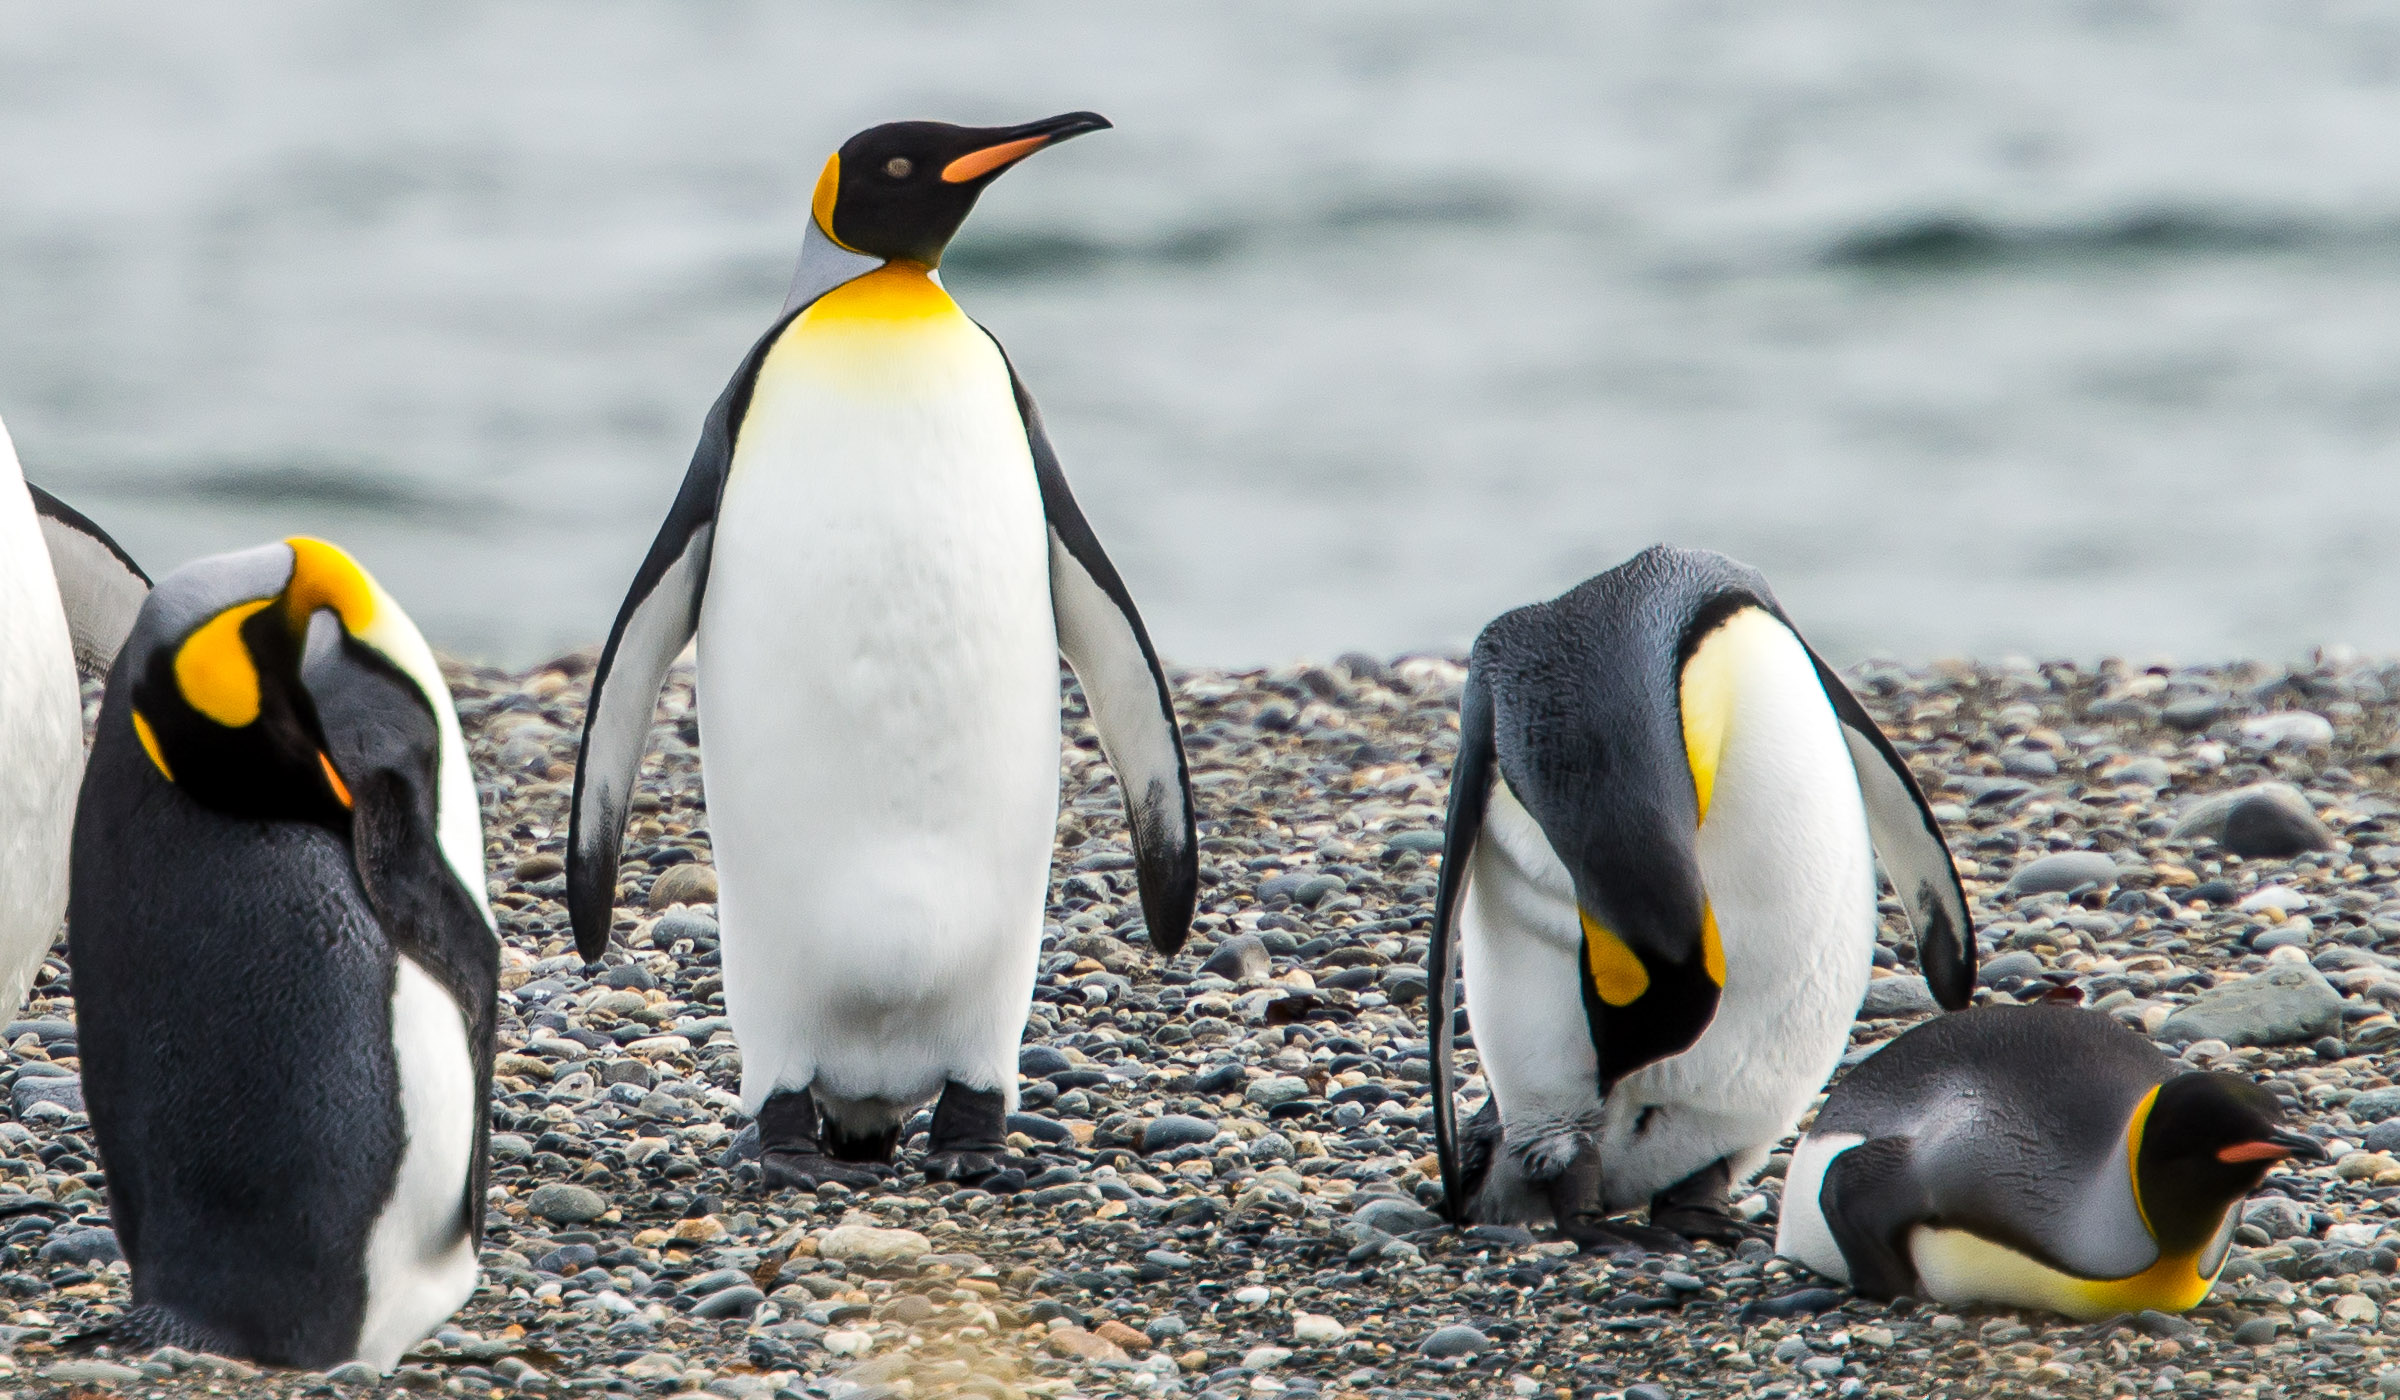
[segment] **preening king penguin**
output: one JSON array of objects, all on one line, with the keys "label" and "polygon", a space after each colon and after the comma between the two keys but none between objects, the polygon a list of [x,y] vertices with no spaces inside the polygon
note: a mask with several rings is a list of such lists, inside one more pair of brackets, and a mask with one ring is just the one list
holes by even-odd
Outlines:
[{"label": "preening king penguin", "polygon": [[299,538],[194,562],[159,581],[110,673],[75,823],[70,934],[86,1100],[132,1289],[121,1329],[134,1340],[318,1370],[358,1359],[385,1370],[468,1299],[476,1282],[500,946],[486,901],[478,802],[450,695],[427,645],[397,603],[344,552],[317,539]]},{"label": "preening king penguin", "polygon": [[77,670],[102,675],[149,587],[146,575],[97,525],[25,480],[4,424],[0,425],[0,1015],[14,1015],[61,927],[68,896],[68,859],[76,790],[84,759],[83,717]]},{"label": "preening king penguin", "polygon": [[[1675,1248],[1687,1237],[1735,1239],[1751,1230],[1725,1210],[1726,1188],[1755,1171],[1835,1067],[1869,978],[1876,921],[1875,853],[1907,906],[1931,988],[1945,1006],[1963,1006],[1973,987],[1973,943],[1966,904],[1942,836],[1908,768],[1847,688],[1804,642],[1757,573],[1717,554],[1658,546],[1554,599],[1502,615],[1475,642],[1465,689],[1429,960],[1437,1135],[1452,1220],[1552,1222],[1585,1248]],[[1489,1100],[1461,1134],[1452,1069],[1454,1008],[1462,976]],[[1604,1223],[1601,1216],[1648,1203],[1652,1228]]]},{"label": "preening king penguin", "polygon": [[1034,981],[1059,790],[1059,654],[1073,666],[1126,801],[1148,937],[1169,956],[1185,941],[1198,887],[1193,808],[1177,722],[1165,678],[1131,598],[1075,503],[1032,400],[996,341],[951,300],[934,268],[984,186],[1030,153],[1109,124],[1087,112],[1001,129],[905,121],[853,136],[824,166],[785,312],[747,354],[709,415],[681,491],[621,609],[593,682],[576,781],[567,870],[570,911],[582,955],[597,960],[611,934],[621,837],[658,690],[673,657],[696,632],[703,775],[719,884],[726,1002],[770,1186],[871,1180],[912,1108],[938,1095],[924,1171],[972,1181],[1003,1168],[1004,1115],[1016,1104],[1016,1056]]},{"label": "preening king penguin", "polygon": [[1830,1094],[1788,1167],[1776,1249],[1873,1299],[1910,1295],[1956,1306],[1979,1303],[2047,1308],[2084,1321],[2144,1310],[2183,1312],[2202,1302],[2226,1260],[2241,1201],[2274,1165],[2288,1158],[2325,1159],[2315,1138],[2283,1128],[2276,1098],[2248,1079],[2225,1073],[2184,1071],[2149,1040],[2097,1012],[2065,1005],[1983,1006],[1916,1026],[1852,1069]]}]

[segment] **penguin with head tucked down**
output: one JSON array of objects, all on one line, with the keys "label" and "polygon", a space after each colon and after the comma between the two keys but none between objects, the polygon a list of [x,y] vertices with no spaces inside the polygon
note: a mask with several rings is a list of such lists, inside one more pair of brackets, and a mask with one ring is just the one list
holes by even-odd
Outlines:
[{"label": "penguin with head tucked down", "polygon": [[[1550,1222],[1586,1248],[1673,1248],[1694,1236],[1727,1240],[1758,1232],[1726,1210],[1727,1187],[1752,1175],[1836,1066],[1868,980],[1876,927],[1877,853],[1915,924],[1921,964],[1943,1005],[1963,1006],[1973,987],[1973,945],[1966,904],[1941,834],[1905,763],[1838,677],[1809,649],[1757,573],[1716,554],[1659,546],[1553,600],[1504,614],[1477,638],[1467,678],[1430,952],[1437,1134],[1452,1220]],[[1461,977],[1490,1099],[1462,1133],[1453,1088],[1453,1010]],[[1601,1217],[1647,1204],[1649,1228]]]},{"label": "penguin with head tucked down", "polygon": [[24,479],[4,424],[0,426],[0,1016],[14,1015],[60,928],[67,902],[68,858],[76,788],[84,759],[83,717],[77,671],[102,675],[149,587],[145,574],[96,524]]},{"label": "penguin with head tucked down", "polygon": [[1198,887],[1193,810],[1177,722],[1165,679],[1134,604],[1073,499],[1032,400],[996,341],[953,302],[935,267],[983,188],[1020,159],[1108,123],[1087,112],[1001,129],[903,121],[856,134],[824,165],[785,312],[749,352],[709,416],[680,494],[625,601],[595,674],[578,767],[567,871],[570,912],[584,957],[600,957],[613,922],[620,844],[658,688],[677,651],[697,633],[699,740],[720,898],[725,998],[769,1185],[862,1184],[883,1169],[913,1108],[937,1097],[924,1164],[928,1176],[976,1181],[1004,1171],[1004,1116],[1016,1103],[1016,1058],[1036,971],[1059,788],[1059,654],[1073,667],[1125,799],[1148,939],[1170,956],[1185,939]]},{"label": "penguin with head tucked down", "polygon": [[86,1098],[132,1293],[120,1330],[135,1340],[318,1370],[358,1359],[385,1370],[468,1299],[477,1277],[499,946],[486,901],[477,799],[451,698],[428,646],[395,601],[338,547],[298,538],[196,562],[164,578],[144,606],[110,676],[75,823],[70,937]]},{"label": "penguin with head tucked down", "polygon": [[2228,1255],[2239,1204],[2273,1166],[2287,1159],[2323,1160],[2327,1152],[2313,1137],[2284,1128],[2275,1096],[2247,1079],[2226,1073],[2184,1072],[2149,1040],[2101,1013],[2065,1006],[1984,1006],[1914,1027],[1850,1071],[1829,1095],[1788,1168],[1776,1250],[1875,1299],[1912,1295],[1954,1306],[1981,1303],[2046,1308],[2085,1321],[2142,1310],[2182,1313],[2203,1301]]}]

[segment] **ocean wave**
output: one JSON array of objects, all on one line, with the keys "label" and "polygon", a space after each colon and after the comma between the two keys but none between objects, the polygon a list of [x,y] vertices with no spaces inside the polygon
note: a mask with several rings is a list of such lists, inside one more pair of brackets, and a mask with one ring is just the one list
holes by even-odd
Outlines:
[{"label": "ocean wave", "polygon": [[2400,245],[2400,225],[2347,226],[2295,216],[2156,208],[2070,223],[2013,225],[1971,214],[1937,213],[1899,219],[1840,235],[1827,246],[1818,260],[1828,266],[1874,271],[1931,272],[1992,269],[2034,263],[2110,258],[2196,258],[2268,255],[2338,246]]},{"label": "ocean wave", "polygon": [[309,507],[446,521],[471,504],[467,497],[440,492],[420,480],[404,479],[386,464],[363,460],[312,460],[308,462],[259,462],[201,465],[139,474],[139,480],[102,483],[103,491],[119,486],[158,499],[174,499],[241,507]]}]

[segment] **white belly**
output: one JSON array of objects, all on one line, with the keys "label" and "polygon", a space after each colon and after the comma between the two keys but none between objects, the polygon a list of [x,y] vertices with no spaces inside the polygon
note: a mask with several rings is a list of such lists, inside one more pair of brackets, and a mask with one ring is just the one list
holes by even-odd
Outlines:
[{"label": "white belly", "polygon": [[813,333],[805,318],[769,356],[741,434],[718,525],[700,629],[699,705],[711,830],[720,878],[728,1013],[744,1053],[744,1099],[754,1111],[774,1089],[815,1086],[821,1103],[854,1123],[890,1116],[937,1093],[946,1077],[1014,1094],[1014,1057],[1033,983],[1058,795],[1059,681],[1044,519],[1026,437],[997,348],[961,315]]},{"label": "white belly", "polygon": [[1477,1047],[1514,1144],[1571,1123],[1598,1127],[1607,1209],[1627,1209],[1724,1156],[1743,1180],[1793,1126],[1838,1062],[1871,968],[1875,889],[1870,841],[1852,760],[1805,649],[1779,624],[1737,623],[1740,684],[1720,756],[1711,806],[1695,840],[1701,880],[1723,942],[1727,980],[1711,1023],[1690,1049],[1627,1075],[1602,1104],[1580,996],[1581,930],[1568,873],[1524,809],[1498,783],[1467,893],[1462,953]]},{"label": "white belly", "polygon": [[1856,1133],[1830,1133],[1805,1137],[1796,1145],[1786,1174],[1775,1248],[1778,1254],[1796,1261],[1837,1282],[1849,1283],[1847,1262],[1822,1212],[1821,1197],[1824,1177],[1835,1160],[1866,1139]]},{"label": "white belly", "polygon": [[450,995],[408,957],[400,956],[392,1002],[392,1032],[407,1141],[394,1189],[369,1238],[367,1260],[368,1294],[356,1358],[388,1372],[408,1348],[433,1331],[467,1301],[476,1286],[477,1260],[472,1240],[481,1220],[461,1221],[476,1128],[475,1075],[469,1052],[465,1016]]},{"label": "white belly", "polygon": [[81,704],[69,632],[40,528],[4,427],[0,427],[0,1017],[14,1015],[60,928],[67,903],[68,852],[83,755]]}]

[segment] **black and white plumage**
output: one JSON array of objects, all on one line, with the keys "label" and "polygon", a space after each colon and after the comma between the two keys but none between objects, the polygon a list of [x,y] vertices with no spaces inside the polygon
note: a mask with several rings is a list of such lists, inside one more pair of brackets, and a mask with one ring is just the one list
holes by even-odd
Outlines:
[{"label": "black and white plumage", "polygon": [[386,1371],[472,1293],[483,1215],[484,1149],[496,1010],[498,942],[484,897],[481,825],[458,722],[432,654],[396,602],[338,548],[297,539],[189,564],[160,581],[110,674],[76,819],[70,939],[86,1097],[133,1295],[120,1329],[132,1339],[319,1369],[359,1359]]},{"label": "black and white plumage", "polygon": [[2326,1150],[2310,1136],[2283,1129],[2277,1100],[2262,1087],[2232,1074],[2184,1071],[2148,1039],[2100,1013],[2072,1006],[1982,1006],[1917,1026],[1878,1050],[1837,1084],[1791,1157],[1777,1240],[1777,1251],[1878,1300],[1908,1294],[1959,1306],[1981,1303],[2046,1308],[2085,1320],[2148,1310],[2183,1312],[2204,1299],[2228,1255],[2239,1202],[2272,1166],[2292,1156],[2322,1161]]},{"label": "black and white plumage", "polygon": [[78,671],[102,673],[148,588],[146,576],[99,526],[25,480],[4,426],[0,426],[0,1014],[14,1014],[59,931],[67,902],[68,858],[75,793],[85,755]]},{"label": "black and white plumage", "polygon": [[[1723,1212],[1725,1188],[1753,1172],[1835,1067],[1872,964],[1878,854],[1907,905],[1933,992],[1947,1006],[1963,1005],[1973,985],[1972,926],[1944,841],[1907,767],[1841,681],[1808,649],[1758,574],[1717,554],[1657,547],[1553,600],[1503,615],[1477,639],[1461,705],[1461,729],[1430,952],[1437,1128],[1453,1219],[1551,1220],[1595,1248],[1745,1232]],[[1453,1012],[1463,976],[1490,1101],[1462,1132],[1451,1087]],[[1600,1224],[1600,1215],[1648,1204],[1656,1232]]]},{"label": "black and white plumage", "polygon": [[1184,941],[1197,895],[1197,848],[1188,776],[1167,681],[1132,600],[1075,502],[1032,401],[995,340],[952,301],[933,266],[983,186],[1023,155],[1107,123],[1074,113],[1012,129],[901,122],[860,133],[827,163],[785,312],[745,357],[709,415],[680,492],[627,597],[595,674],[576,782],[567,876],[571,917],[585,958],[599,958],[611,934],[620,843],[659,687],[676,653],[697,635],[701,742],[723,926],[727,1008],[744,1055],[743,1099],[759,1119],[770,1179],[781,1183],[849,1173],[826,1158],[887,1158],[898,1123],[922,1100],[940,1094],[928,1170],[972,1176],[994,1167],[1034,973],[1058,795],[1058,656],[1072,665],[1125,796],[1144,917],[1152,944],[1171,955]]}]

